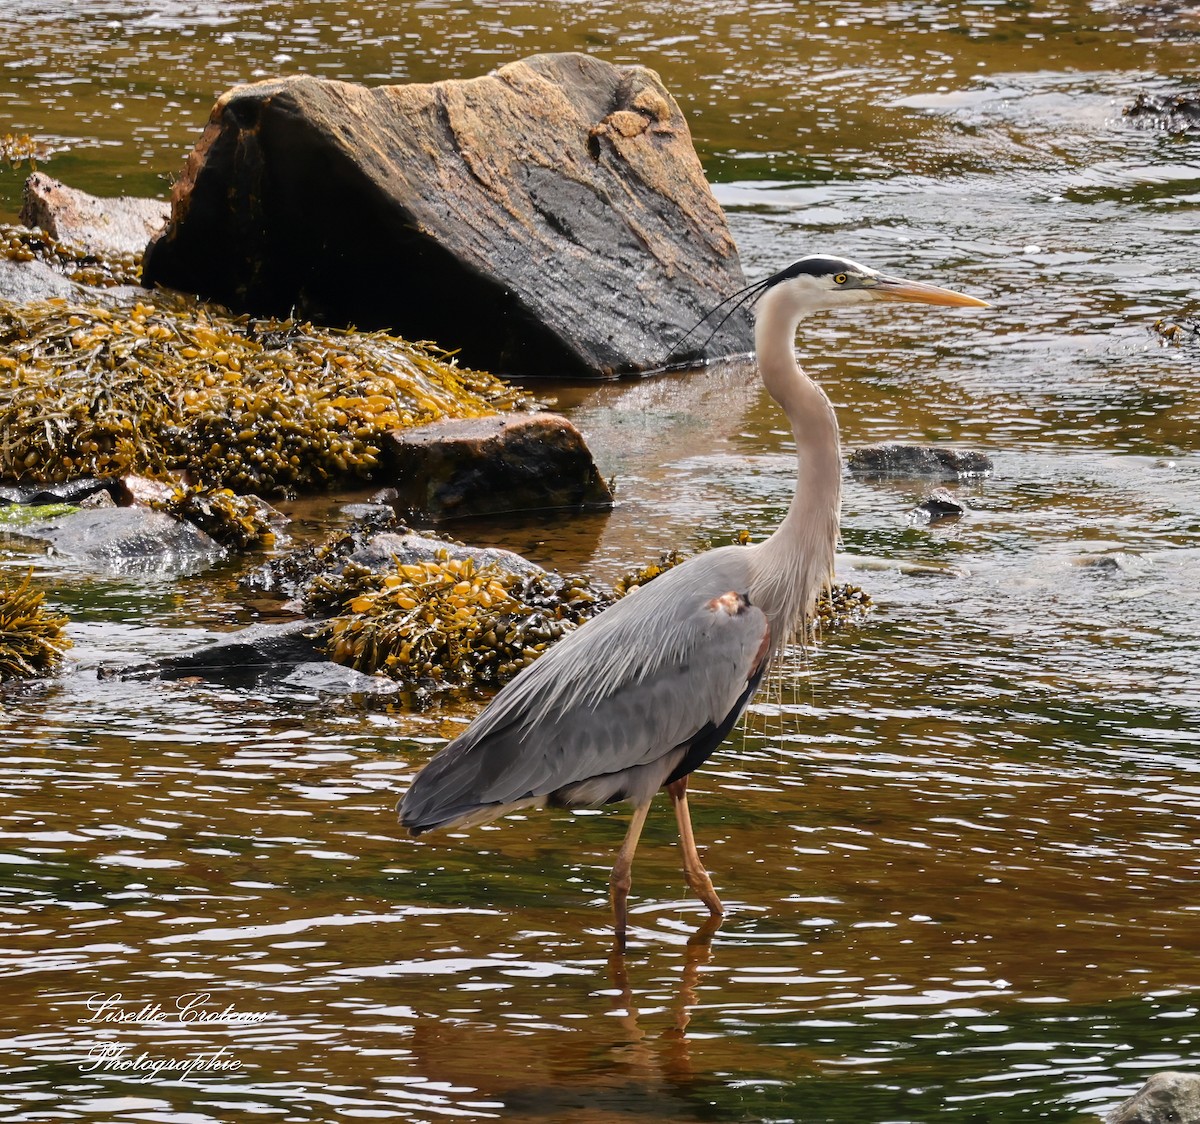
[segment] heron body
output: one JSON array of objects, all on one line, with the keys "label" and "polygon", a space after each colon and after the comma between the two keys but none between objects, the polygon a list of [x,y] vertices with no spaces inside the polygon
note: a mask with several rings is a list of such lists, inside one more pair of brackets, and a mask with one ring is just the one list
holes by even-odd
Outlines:
[{"label": "heron body", "polygon": [[518,808],[532,806],[578,807],[629,800],[636,809],[610,880],[617,942],[623,948],[634,851],[653,796],[664,787],[671,796],[678,821],[685,879],[716,917],[723,909],[695,848],[686,796],[687,777],[717,749],[747,707],[771,662],[797,630],[806,628],[816,599],[832,578],[839,523],[841,462],[836,416],[826,396],[795,362],[794,340],[799,321],[810,312],[886,299],[938,304],[983,305],[982,301],[943,289],[889,278],[842,258],[809,257],[735,295],[739,303],[758,297],[755,344],[762,383],[791,421],[798,459],[797,483],[786,516],[774,533],[760,544],[717,548],[681,563],[566,636],[507,685],[471,725],[428,763],[399,803],[400,820],[413,833],[483,822]]}]

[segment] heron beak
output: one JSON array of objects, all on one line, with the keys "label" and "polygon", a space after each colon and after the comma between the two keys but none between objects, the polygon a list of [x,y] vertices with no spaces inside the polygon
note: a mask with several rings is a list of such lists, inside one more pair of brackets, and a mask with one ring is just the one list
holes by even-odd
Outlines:
[{"label": "heron beak", "polygon": [[951,290],[932,285],[879,276],[870,291],[874,297],[878,299],[921,303],[946,306],[981,307],[988,307],[988,302]]}]

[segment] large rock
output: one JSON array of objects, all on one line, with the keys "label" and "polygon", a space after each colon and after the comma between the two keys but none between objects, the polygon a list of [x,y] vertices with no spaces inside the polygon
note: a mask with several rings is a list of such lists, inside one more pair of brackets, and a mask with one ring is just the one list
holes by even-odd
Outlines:
[{"label": "large rock", "polygon": [[1165,1071],[1154,1075],[1134,1095],[1108,1114],[1104,1124],[1200,1124],[1200,1074],[1175,1071]]},{"label": "large rock", "polygon": [[55,238],[100,255],[142,254],[148,240],[164,226],[169,214],[169,205],[164,201],[133,197],[101,198],[70,187],[43,173],[35,172],[26,179],[20,221],[28,227],[39,227]]},{"label": "large rock", "polygon": [[383,447],[388,474],[395,489],[397,508],[406,515],[437,519],[559,509],[606,508],[612,505],[612,493],[600,474],[578,429],[567,419],[547,412],[449,420],[390,433]]},{"label": "large rock", "polygon": [[[391,330],[460,350],[463,362],[507,374],[608,374],[661,367],[678,338],[717,303],[745,285],[734,243],[705,179],[681,110],[653,72],[638,66],[617,67],[586,55],[535,56],[476,79],[371,88],[301,76],[236,87],[221,97],[172,194],[172,222],[146,249],[143,280],[193,292],[243,311],[308,317],[325,323]],[[748,350],[752,340],[749,313],[738,310],[707,347],[709,356]]]}]

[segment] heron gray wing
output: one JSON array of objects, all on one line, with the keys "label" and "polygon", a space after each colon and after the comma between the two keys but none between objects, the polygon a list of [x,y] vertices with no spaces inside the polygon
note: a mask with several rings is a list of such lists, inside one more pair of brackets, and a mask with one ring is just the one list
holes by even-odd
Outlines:
[{"label": "heron gray wing", "polygon": [[505,688],[471,726],[428,764],[400,804],[402,822],[417,832],[527,803],[601,803],[610,799],[647,799],[684,759],[695,740],[721,732],[705,753],[715,747],[743,709],[765,665],[770,646],[767,619],[729,580],[739,578],[740,558],[727,559],[717,550],[671,570],[564,639]]}]

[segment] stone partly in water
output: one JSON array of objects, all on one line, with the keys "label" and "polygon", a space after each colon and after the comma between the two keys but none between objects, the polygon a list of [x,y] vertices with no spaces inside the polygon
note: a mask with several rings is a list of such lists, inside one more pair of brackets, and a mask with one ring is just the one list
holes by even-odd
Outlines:
[{"label": "stone partly in water", "polygon": [[43,508],[32,509],[28,520],[0,523],[0,536],[28,540],[45,545],[57,555],[107,572],[185,572],[213,562],[222,555],[221,548],[210,536],[193,525],[150,507],[107,507],[58,510]]},{"label": "stone partly in water", "polygon": [[157,663],[119,669],[116,674],[124,678],[157,676],[167,680],[194,679],[217,682],[229,686],[249,686],[273,684],[283,680],[298,667],[324,661],[319,638],[319,625],[311,621],[290,621],[283,623],[259,623],[229,634],[218,641],[194,652],[168,658]]},{"label": "stone partly in water", "polygon": [[910,514],[910,520],[917,524],[931,524],[948,520],[962,518],[967,508],[960,502],[945,488],[935,488],[930,491],[916,506]]},{"label": "stone partly in water", "polygon": [[[172,192],[172,221],[147,249],[143,280],[186,290],[253,314],[298,315],[326,324],[388,329],[455,348],[467,363],[503,374],[603,375],[662,366],[682,332],[745,283],[734,243],[705,178],[680,108],[652,71],[571,54],[532,57],[476,79],[372,88],[302,76],[237,87],[222,96]],[[737,310],[705,352],[714,355],[749,350],[752,340],[749,313]]]},{"label": "stone partly in water", "polygon": [[92,254],[141,256],[147,243],[165,224],[171,210],[166,201],[131,197],[101,198],[70,187],[43,173],[36,172],[26,179],[20,221],[28,227],[42,229],[58,241],[70,243]]},{"label": "stone partly in water", "polygon": [[1179,319],[1160,319],[1154,323],[1152,330],[1159,340],[1168,345],[1196,347],[1200,346],[1200,317],[1184,317]]},{"label": "stone partly in water", "polygon": [[908,445],[898,443],[858,447],[851,451],[847,458],[848,467],[855,475],[889,477],[932,477],[952,480],[988,475],[994,470],[991,458],[980,452],[947,447]]},{"label": "stone partly in water", "polygon": [[568,420],[556,414],[534,413],[449,421],[393,432],[383,447],[385,470],[379,479],[393,483],[396,507],[407,516],[444,519],[545,510],[570,510],[610,508],[614,499],[578,429]]},{"label": "stone partly in water", "polygon": [[1107,1115],[1104,1124],[1200,1124],[1200,1074],[1176,1071],[1165,1071],[1153,1075],[1138,1092]]},{"label": "stone partly in water", "polygon": [[1173,95],[1152,94],[1143,91],[1137,95],[1135,101],[1124,109],[1125,117],[1138,123],[1176,133],[1200,132],[1200,92],[1184,93]]}]

